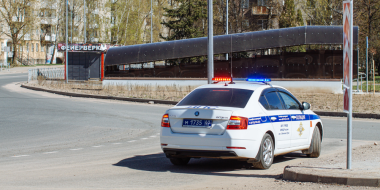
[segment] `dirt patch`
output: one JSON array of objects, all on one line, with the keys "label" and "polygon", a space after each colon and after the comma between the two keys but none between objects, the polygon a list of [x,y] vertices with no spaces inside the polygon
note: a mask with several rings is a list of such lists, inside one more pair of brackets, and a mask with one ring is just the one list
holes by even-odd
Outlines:
[{"label": "dirt patch", "polygon": [[[352,171],[360,172],[364,175],[365,174],[376,176],[380,176],[380,146],[376,141],[371,145],[363,145],[352,149]],[[347,153],[348,152],[344,151],[333,154],[315,159],[311,159],[307,161],[298,163],[298,165],[303,166],[317,167],[334,168],[339,168],[346,169],[346,163]]]},{"label": "dirt patch", "polygon": [[[63,81],[49,81],[41,79],[27,84],[36,87],[38,87],[66,92],[80,93],[96,95],[101,95],[123,97],[139,98],[154,99],[175,101],[179,101],[190,92],[198,86],[187,86],[169,85],[165,86],[155,85],[137,85],[131,84],[115,86],[102,86],[102,83],[96,82],[71,83],[67,84]],[[304,92],[294,91],[290,90],[297,98],[302,102],[307,102],[312,105],[311,109],[315,111],[320,111],[343,112],[343,95],[320,91],[316,92]],[[355,94],[353,97],[353,112],[362,113],[380,113],[380,95],[367,94],[359,95]]]}]

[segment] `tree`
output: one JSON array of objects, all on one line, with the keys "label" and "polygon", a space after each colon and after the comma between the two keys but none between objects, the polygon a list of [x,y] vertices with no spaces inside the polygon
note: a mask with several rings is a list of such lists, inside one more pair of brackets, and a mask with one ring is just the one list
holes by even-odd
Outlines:
[{"label": "tree", "polygon": [[167,17],[167,20],[163,20],[161,24],[162,24],[169,29],[169,34],[166,36],[160,34],[160,37],[165,40],[173,40],[186,39],[200,37],[206,36],[205,35],[204,31],[201,26],[205,23],[202,22],[203,19],[207,18],[207,2],[203,0],[174,0],[178,7],[170,8],[164,8],[164,16]]},{"label": "tree", "polygon": [[300,7],[306,15],[307,24],[310,25],[342,25],[342,16],[343,18],[342,9],[342,4],[343,4],[342,0],[306,0],[306,2],[301,4],[300,3]]},{"label": "tree", "polygon": [[[151,23],[151,17],[150,10],[151,6],[150,0],[116,0],[109,4],[111,11],[111,29],[112,43],[119,45],[128,45],[144,43],[149,43],[151,38],[150,31]],[[168,0],[154,0],[153,3],[152,19],[153,21],[153,42],[162,40],[159,35],[163,27],[160,23],[164,13],[163,8],[168,6]]]},{"label": "tree", "polygon": [[298,25],[301,26],[302,26],[304,22],[303,19],[302,13],[300,9],[298,9],[297,12],[297,16],[296,20]]},{"label": "tree", "polygon": [[[377,68],[380,68],[380,55],[371,53],[372,52],[380,52],[380,28],[378,27],[380,23],[380,1],[372,0],[358,0],[354,2],[354,25],[359,26],[359,37],[360,49],[362,60],[365,60],[365,52],[366,48],[365,39],[368,35],[369,45],[369,59],[370,61],[372,56],[375,59],[376,67]],[[379,69],[378,71],[380,75],[380,73]]]},{"label": "tree", "polygon": [[35,8],[37,0],[1,0],[0,5],[0,15],[3,19],[3,23],[7,26],[8,30],[3,31],[2,33],[12,39],[12,52],[13,52],[11,65],[13,66],[16,65],[15,60],[18,56],[19,47],[18,44],[21,44],[20,48],[24,48],[22,42],[24,39],[24,37],[30,36],[30,32],[33,31],[33,27],[35,22],[36,15],[35,14]]},{"label": "tree", "polygon": [[297,22],[295,9],[294,0],[285,0],[285,4],[284,4],[282,12],[280,16],[279,22],[279,26],[280,28],[293,27],[297,26]]}]

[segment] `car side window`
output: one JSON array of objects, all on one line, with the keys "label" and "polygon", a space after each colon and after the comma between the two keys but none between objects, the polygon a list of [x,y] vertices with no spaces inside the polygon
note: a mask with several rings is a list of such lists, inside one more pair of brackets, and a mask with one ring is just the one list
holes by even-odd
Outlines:
[{"label": "car side window", "polygon": [[268,110],[269,109],[269,105],[264,95],[261,95],[259,99],[259,101],[264,108]]},{"label": "car side window", "polygon": [[280,109],[284,109],[284,108],[278,95],[277,92],[273,91],[272,92],[266,93],[265,96],[267,100],[269,105],[269,109],[272,110]]},{"label": "car side window", "polygon": [[283,92],[279,92],[280,95],[284,101],[286,109],[298,109],[296,110],[300,109],[300,105],[299,104],[294,98]]}]

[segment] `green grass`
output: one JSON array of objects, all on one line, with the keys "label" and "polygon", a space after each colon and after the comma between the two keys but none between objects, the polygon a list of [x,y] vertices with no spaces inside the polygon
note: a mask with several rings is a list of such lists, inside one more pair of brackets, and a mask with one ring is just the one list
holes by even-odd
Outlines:
[{"label": "green grass", "polygon": [[34,65],[17,65],[14,67],[29,67],[44,66],[62,66],[65,64],[36,64]]},{"label": "green grass", "polygon": [[63,64],[37,64],[34,66],[61,66],[65,64]]},{"label": "green grass", "polygon": [[13,66],[16,67],[35,67],[35,65],[15,65],[17,66]]},{"label": "green grass", "polygon": [[[375,87],[375,92],[380,92],[380,80],[376,80],[376,84],[377,84]],[[368,90],[369,92],[373,92],[373,81],[370,81],[368,84]],[[363,92],[364,92],[368,91],[366,89],[367,87],[366,82],[364,82],[362,88]],[[357,85],[353,86],[353,90],[356,90],[357,89],[356,86]],[[360,84],[359,86],[359,91],[360,89]],[[356,82],[353,83],[356,84]]]}]

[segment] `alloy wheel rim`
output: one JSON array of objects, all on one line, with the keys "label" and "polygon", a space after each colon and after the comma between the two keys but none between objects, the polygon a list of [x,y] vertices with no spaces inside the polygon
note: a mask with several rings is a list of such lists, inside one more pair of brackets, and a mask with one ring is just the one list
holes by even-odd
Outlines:
[{"label": "alloy wheel rim", "polygon": [[272,153],[272,143],[268,137],[264,142],[263,147],[263,156],[265,164],[268,165],[271,163],[273,158]]}]

